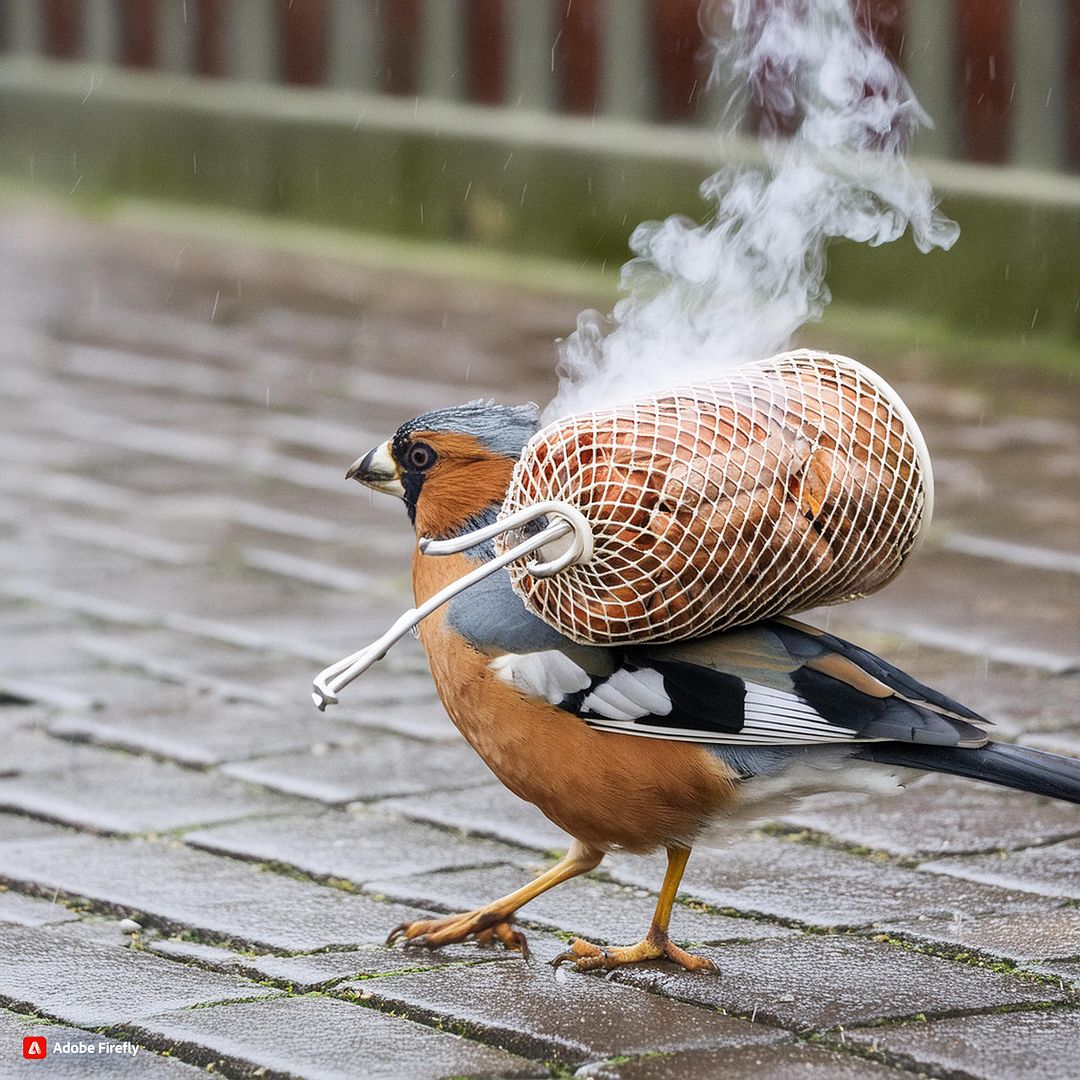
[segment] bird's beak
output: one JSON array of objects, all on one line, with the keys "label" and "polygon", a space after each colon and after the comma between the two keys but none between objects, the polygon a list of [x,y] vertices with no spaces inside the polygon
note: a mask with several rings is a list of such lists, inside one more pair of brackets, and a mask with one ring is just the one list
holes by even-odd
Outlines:
[{"label": "bird's beak", "polygon": [[405,490],[400,479],[400,469],[390,453],[390,443],[386,442],[372,449],[364,456],[353,463],[346,473],[346,479],[353,479],[375,490],[404,498]]}]

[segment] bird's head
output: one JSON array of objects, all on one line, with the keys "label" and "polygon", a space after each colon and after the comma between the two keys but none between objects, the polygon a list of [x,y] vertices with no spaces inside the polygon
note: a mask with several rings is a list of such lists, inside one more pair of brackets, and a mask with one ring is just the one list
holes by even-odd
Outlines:
[{"label": "bird's head", "polygon": [[539,425],[539,410],[535,404],[504,406],[483,400],[425,413],[403,424],[391,439],[368,452],[351,466],[346,475],[373,489],[401,497],[419,536],[448,538],[476,527],[497,511],[505,496],[516,460]]}]

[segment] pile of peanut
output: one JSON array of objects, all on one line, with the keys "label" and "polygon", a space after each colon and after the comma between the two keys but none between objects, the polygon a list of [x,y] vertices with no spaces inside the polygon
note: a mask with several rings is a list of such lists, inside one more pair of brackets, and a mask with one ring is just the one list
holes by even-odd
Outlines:
[{"label": "pile of peanut", "polygon": [[914,542],[923,509],[915,450],[899,417],[871,384],[836,364],[781,357],[734,370],[729,377],[615,409],[571,416],[544,430],[525,450],[506,509],[549,498],[567,501],[582,511],[593,529],[594,558],[550,579],[534,579],[519,567],[511,568],[516,587],[536,614],[576,640],[600,643],[679,639],[867,594],[893,577]]}]

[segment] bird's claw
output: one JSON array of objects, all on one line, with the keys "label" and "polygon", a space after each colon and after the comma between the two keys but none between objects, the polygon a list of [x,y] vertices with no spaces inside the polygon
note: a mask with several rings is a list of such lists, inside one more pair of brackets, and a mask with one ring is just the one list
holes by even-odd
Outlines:
[{"label": "bird's claw", "polygon": [[694,955],[673,944],[665,935],[650,935],[633,946],[603,948],[582,939],[572,939],[569,948],[550,960],[551,966],[557,968],[563,963],[570,962],[579,971],[610,970],[629,964],[663,958],[669,959],[687,970],[719,974],[719,968],[712,960]]},{"label": "bird's claw", "polygon": [[406,922],[401,922],[390,931],[385,943],[388,946],[392,946],[398,940],[405,937],[410,923]]},{"label": "bird's claw", "polygon": [[406,947],[414,946],[434,948],[465,941],[471,939],[482,945],[491,945],[497,938],[508,950],[520,952],[525,960],[529,960],[530,952],[525,935],[513,927],[508,919],[500,914],[481,910],[442,918],[402,923],[393,928],[387,938],[388,946],[402,939]]},{"label": "bird's claw", "polygon": [[481,945],[491,945],[496,938],[501,941],[505,948],[510,951],[519,951],[527,962],[531,955],[525,935],[521,931],[514,929],[508,921],[502,921],[474,934],[474,940]]}]

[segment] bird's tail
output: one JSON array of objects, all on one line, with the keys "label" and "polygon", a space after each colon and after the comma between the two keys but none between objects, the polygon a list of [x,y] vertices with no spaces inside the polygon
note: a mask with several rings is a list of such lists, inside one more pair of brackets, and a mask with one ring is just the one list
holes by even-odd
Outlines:
[{"label": "bird's tail", "polygon": [[947,747],[899,742],[869,743],[854,756],[877,763],[934,771],[976,779],[999,785],[1080,804],[1080,760],[1030,748],[991,742],[976,748]]}]

